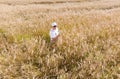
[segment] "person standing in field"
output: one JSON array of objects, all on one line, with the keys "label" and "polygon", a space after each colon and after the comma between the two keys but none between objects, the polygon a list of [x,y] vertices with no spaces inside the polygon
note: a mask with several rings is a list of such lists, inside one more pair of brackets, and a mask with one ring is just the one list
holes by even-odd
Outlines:
[{"label": "person standing in field", "polygon": [[52,25],[52,27],[49,33],[50,37],[50,45],[51,49],[54,49],[57,45],[58,38],[60,35],[57,25],[57,24],[58,23],[54,22],[50,25]]}]

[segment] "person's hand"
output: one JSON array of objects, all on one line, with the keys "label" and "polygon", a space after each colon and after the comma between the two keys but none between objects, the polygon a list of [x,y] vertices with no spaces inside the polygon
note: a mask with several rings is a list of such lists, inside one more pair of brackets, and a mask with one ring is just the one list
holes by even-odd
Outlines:
[{"label": "person's hand", "polygon": [[59,37],[61,35],[59,34],[57,37]]},{"label": "person's hand", "polygon": [[58,35],[54,38],[51,39],[54,41],[56,41],[60,35],[61,34]]}]

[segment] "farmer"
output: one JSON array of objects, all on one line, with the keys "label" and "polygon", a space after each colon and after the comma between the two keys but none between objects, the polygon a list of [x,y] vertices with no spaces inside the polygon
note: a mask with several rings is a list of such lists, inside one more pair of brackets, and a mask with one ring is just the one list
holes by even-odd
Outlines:
[{"label": "farmer", "polygon": [[60,36],[59,31],[57,25],[57,24],[58,23],[54,22],[50,25],[52,25],[52,27],[49,34],[50,34],[50,46],[53,50],[57,45],[58,37]]}]

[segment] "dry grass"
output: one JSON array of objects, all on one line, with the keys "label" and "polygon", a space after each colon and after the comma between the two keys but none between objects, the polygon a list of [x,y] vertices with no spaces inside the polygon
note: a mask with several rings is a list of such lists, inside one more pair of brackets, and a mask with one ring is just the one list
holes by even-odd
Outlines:
[{"label": "dry grass", "polygon": [[[37,4],[33,4],[36,3],[43,2],[42,0],[35,0],[37,1],[29,0],[30,1],[25,0],[1,0],[0,3],[0,60],[0,79],[119,79],[120,77],[120,7],[119,9],[120,1],[118,0],[76,0],[78,1],[70,0],[75,2],[65,2],[68,0],[54,0],[55,2],[58,1],[58,2],[62,1],[65,3],[42,4],[43,3]],[[51,27],[50,25],[52,21],[56,21],[60,30],[61,36],[58,43],[60,47],[57,47],[55,51],[49,51],[49,31]],[[51,2],[46,0],[45,2]]]}]

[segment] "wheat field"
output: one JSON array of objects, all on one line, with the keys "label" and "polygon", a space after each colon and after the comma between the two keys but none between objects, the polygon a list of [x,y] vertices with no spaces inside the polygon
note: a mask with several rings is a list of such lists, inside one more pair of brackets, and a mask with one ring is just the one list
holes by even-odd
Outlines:
[{"label": "wheat field", "polygon": [[[120,0],[0,0],[0,79],[120,79]],[[58,41],[58,45],[54,51],[50,50],[49,44],[50,44],[49,30],[51,29],[51,23],[55,21],[58,23],[58,27],[60,31],[60,36]]]}]

